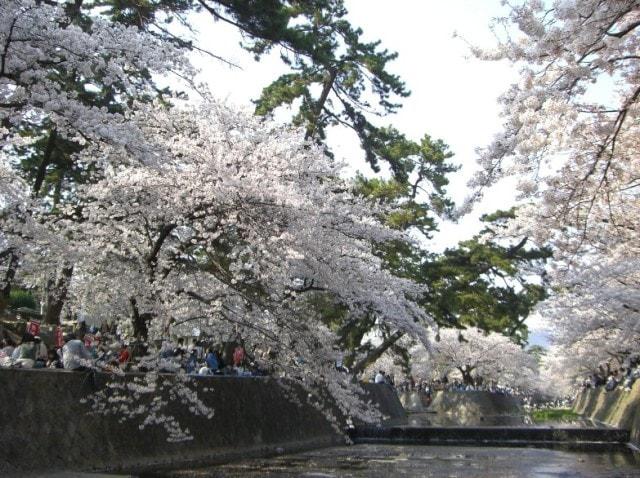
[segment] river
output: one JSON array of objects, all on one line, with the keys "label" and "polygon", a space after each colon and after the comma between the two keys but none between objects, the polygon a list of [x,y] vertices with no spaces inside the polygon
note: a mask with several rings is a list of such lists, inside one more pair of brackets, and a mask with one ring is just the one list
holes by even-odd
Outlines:
[{"label": "river", "polygon": [[142,478],[166,478],[287,477],[327,478],[332,477],[365,477],[378,478],[395,476],[416,477],[484,478],[488,477],[607,478],[640,477],[640,455],[624,447],[606,452],[570,451],[532,448],[408,446],[394,445],[356,445],[347,447],[337,447],[269,458],[243,461],[213,467],[167,471],[141,475]]}]

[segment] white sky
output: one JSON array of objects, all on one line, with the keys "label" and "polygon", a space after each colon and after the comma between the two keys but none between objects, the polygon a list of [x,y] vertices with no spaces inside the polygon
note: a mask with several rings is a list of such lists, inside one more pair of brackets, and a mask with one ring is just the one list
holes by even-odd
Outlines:
[{"label": "white sky", "polygon": [[[516,78],[516,73],[508,64],[479,61],[471,57],[465,40],[476,45],[491,46],[496,42],[489,28],[490,19],[505,13],[500,0],[350,0],[346,0],[351,24],[363,28],[365,41],[382,40],[381,47],[400,53],[398,59],[389,64],[389,71],[399,75],[406,83],[413,95],[403,101],[403,106],[396,115],[384,119],[416,141],[427,133],[446,142],[455,155],[452,161],[463,166],[459,172],[451,175],[449,191],[456,203],[462,203],[467,193],[466,183],[475,169],[475,148],[487,145],[500,126],[499,109],[496,99]],[[276,55],[256,63],[250,55],[237,46],[241,38],[234,28],[219,22],[212,26],[210,17],[204,16],[198,27],[204,40],[203,46],[239,65],[241,70],[229,68],[208,58],[195,58],[194,62],[202,71],[201,78],[218,98],[252,109],[251,99],[257,98],[263,87],[288,70]],[[471,216],[462,219],[459,224],[441,223],[441,231],[430,245],[430,249],[440,250],[471,236],[478,231],[480,214],[511,206],[513,201],[512,184],[506,183],[493,190]],[[350,172],[370,172],[354,136],[346,131],[330,132],[329,140],[337,158],[348,162]],[[454,38],[454,31],[466,39]]]},{"label": "white sky", "polygon": [[[449,193],[456,203],[462,203],[468,192],[466,184],[476,167],[475,149],[488,144],[501,125],[497,97],[517,80],[517,71],[505,63],[483,62],[471,57],[466,41],[477,46],[492,47],[496,42],[488,26],[492,18],[506,14],[500,0],[345,0],[351,24],[363,28],[365,41],[382,40],[381,47],[399,53],[399,57],[389,65],[389,70],[403,78],[412,93],[397,114],[385,120],[416,141],[427,133],[446,142],[455,155],[452,161],[462,166],[461,170],[450,177]],[[252,110],[251,100],[258,97],[263,87],[288,70],[275,54],[256,63],[252,56],[237,46],[242,38],[235,29],[221,22],[212,25],[210,17],[204,16],[198,28],[204,40],[203,46],[240,66],[241,70],[230,68],[207,58],[193,59],[202,72],[201,78],[218,98]],[[481,214],[511,207],[514,202],[513,182],[502,182],[492,189],[474,212],[457,223],[440,224],[440,232],[429,246],[433,250],[441,250],[471,236],[481,228],[478,218]],[[347,132],[330,133],[329,140],[337,158],[348,162],[350,171],[370,173],[356,139]],[[545,331],[539,316],[534,316],[529,320],[532,331],[530,342],[546,345]]]}]

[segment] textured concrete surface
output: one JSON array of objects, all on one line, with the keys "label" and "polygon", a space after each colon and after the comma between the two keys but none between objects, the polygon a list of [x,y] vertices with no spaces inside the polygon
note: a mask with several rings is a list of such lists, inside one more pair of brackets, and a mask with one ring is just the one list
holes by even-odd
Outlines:
[{"label": "textured concrete surface", "polygon": [[169,477],[173,478],[272,477],[366,477],[377,478],[401,476],[408,477],[491,478],[495,477],[506,478],[534,477],[539,478],[607,478],[640,477],[640,457],[623,448],[604,453],[569,452],[554,450],[520,448],[440,447],[409,446],[357,445],[350,447],[338,447],[267,459],[243,461],[212,468],[184,470],[145,475],[144,478]]},{"label": "textured concrete surface", "polygon": [[[100,375],[93,382],[86,373],[43,370],[4,370],[0,372],[0,476],[14,474],[19,476],[29,471],[75,471],[140,469],[151,465],[187,463],[217,463],[248,456],[263,456],[281,451],[299,451],[344,443],[344,438],[338,435],[323,415],[307,403],[307,393],[298,387],[293,386],[294,403],[288,398],[276,380],[265,378],[247,378],[225,377],[199,378],[193,383],[201,399],[216,412],[212,419],[194,416],[179,402],[171,403],[166,410],[192,432],[194,439],[188,442],[168,443],[166,432],[157,425],[140,430],[141,418],[119,423],[116,417],[91,414],[88,405],[82,404],[81,399],[104,386],[107,377]],[[132,401],[144,405],[146,400],[130,397]],[[163,380],[175,380],[174,376],[165,376]]]},{"label": "textured concrete surface", "polygon": [[[517,397],[481,391],[452,392],[448,391],[437,391],[430,406],[427,410],[460,426],[482,426],[495,417],[501,417],[503,425],[514,425],[518,422],[522,422],[524,411],[521,399]],[[513,421],[507,418],[513,416]]]},{"label": "textured concrete surface", "polygon": [[366,383],[361,385],[366,393],[366,400],[368,400],[380,410],[386,420],[393,423],[406,422],[407,414],[394,389],[385,384],[380,384]]},{"label": "textured concrete surface", "polygon": [[407,412],[416,413],[420,413],[425,411],[427,407],[427,400],[426,395],[421,392],[413,391],[405,391],[399,393],[399,398],[402,405]]},{"label": "textured concrete surface", "polygon": [[[283,389],[280,381],[267,377],[197,377],[191,382],[199,398],[215,411],[212,419],[194,416],[183,404],[173,401],[165,411],[177,418],[181,426],[188,427],[195,439],[187,442],[168,443],[166,431],[157,425],[139,430],[143,417],[119,423],[117,417],[92,414],[88,405],[81,403],[81,399],[104,387],[109,377],[101,373],[91,377],[86,373],[48,370],[20,370],[0,369],[0,475],[24,476],[27,472],[47,472],[144,470],[148,467],[213,464],[249,457],[255,457],[320,448],[344,443],[346,437],[336,431],[322,413],[308,403],[308,393],[292,382],[286,382],[288,393]],[[366,398],[388,418],[403,420],[405,413],[394,392],[389,386],[370,384],[365,386]],[[144,405],[152,398],[131,398],[132,403]],[[172,383],[176,376],[166,374],[160,379]],[[133,374],[116,380],[133,380]],[[329,402],[325,406],[338,409]]]},{"label": "textured concrete surface", "polygon": [[435,391],[430,403],[425,394],[417,391],[405,391],[398,394],[401,403],[407,412],[414,413],[432,412],[444,415],[449,415],[458,422],[468,422],[473,425],[481,416],[491,416],[515,414],[522,415],[523,409],[521,400],[515,397],[481,391],[468,391],[463,392],[453,391]]},{"label": "textured concrete surface", "polygon": [[631,390],[627,391],[621,388],[608,392],[602,387],[595,389],[585,389],[579,394],[574,403],[573,410],[584,416],[611,426],[630,429],[631,433],[631,442],[636,446],[640,445],[640,380],[635,382]]},{"label": "textured concrete surface", "polygon": [[506,446],[546,446],[551,447],[561,445],[582,445],[586,446],[597,445],[611,446],[627,444],[629,440],[629,431],[615,428],[541,427],[452,427],[370,426],[356,427],[351,435],[354,442],[359,443],[416,444],[427,445],[469,445]]}]

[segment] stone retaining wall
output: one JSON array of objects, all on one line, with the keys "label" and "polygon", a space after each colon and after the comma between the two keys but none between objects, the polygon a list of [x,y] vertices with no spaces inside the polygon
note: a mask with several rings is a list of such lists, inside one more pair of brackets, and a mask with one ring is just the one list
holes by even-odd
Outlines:
[{"label": "stone retaining wall", "polygon": [[[240,457],[257,456],[316,448],[344,443],[344,437],[335,431],[323,414],[306,402],[306,394],[301,387],[289,384],[292,391],[286,395],[276,379],[265,377],[256,378],[222,377],[197,377],[196,386],[200,391],[200,398],[216,412],[212,419],[194,416],[177,403],[169,405],[169,412],[191,431],[194,439],[188,442],[168,443],[166,433],[159,425],[140,430],[141,418],[119,423],[116,417],[91,414],[89,405],[80,403],[82,398],[104,386],[107,377],[99,373],[93,382],[86,373],[48,370],[20,370],[0,369],[0,476],[28,471],[75,470],[139,470],[157,466],[200,465],[227,461]],[[376,386],[368,386],[370,400],[381,405],[384,414],[398,414],[399,405],[393,391]],[[176,380],[172,375],[166,375],[162,380]],[[134,378],[128,375],[123,381]],[[206,387],[213,391],[202,391]]]},{"label": "stone retaining wall", "polygon": [[577,397],[574,403],[573,409],[576,413],[611,426],[627,429],[631,430],[631,440],[636,446],[640,445],[640,381],[636,381],[630,391],[620,388],[607,392],[602,386],[595,389],[584,389]]},{"label": "stone retaining wall", "polygon": [[386,384],[365,383],[361,385],[367,394],[366,399],[372,402],[380,411],[388,423],[393,422],[403,422],[407,416],[406,411],[393,388]]},{"label": "stone retaining wall", "polygon": [[428,401],[425,394],[419,391],[403,391],[399,393],[399,399],[402,405],[407,412],[416,413],[424,412],[426,408],[426,404]]},{"label": "stone retaining wall", "polygon": [[482,391],[466,391],[462,392],[446,391],[438,391],[433,394],[433,399],[427,410],[445,418],[449,422],[464,426],[477,426],[486,425],[500,418],[503,422],[495,424],[508,425],[507,418],[513,417],[516,422],[521,422],[524,414],[522,400],[518,397]]}]

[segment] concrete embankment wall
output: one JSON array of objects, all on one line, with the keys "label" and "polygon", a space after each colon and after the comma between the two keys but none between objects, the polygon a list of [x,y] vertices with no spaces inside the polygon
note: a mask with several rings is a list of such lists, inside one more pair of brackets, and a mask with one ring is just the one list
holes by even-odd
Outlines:
[{"label": "concrete embankment wall", "polygon": [[417,391],[404,391],[399,393],[399,399],[402,405],[407,412],[417,413],[424,412],[427,406],[428,400],[427,395],[421,392]]},{"label": "concrete embankment wall", "polygon": [[574,403],[573,409],[576,413],[611,426],[627,429],[631,430],[631,440],[636,446],[640,445],[640,381],[636,381],[630,391],[620,388],[607,392],[602,386],[595,389],[585,389],[579,394]]},{"label": "concrete embankment wall", "polygon": [[365,383],[361,385],[366,393],[366,400],[368,400],[375,406],[376,406],[383,415],[385,420],[395,421],[393,422],[403,421],[407,415],[404,407],[394,389],[388,385],[384,384]]},{"label": "concrete embankment wall", "polygon": [[434,394],[429,410],[440,415],[445,415],[459,425],[470,426],[480,426],[493,421],[498,417],[505,418],[510,416],[520,417],[524,414],[522,401],[518,397],[482,391],[467,391],[461,392],[439,391]]},{"label": "concrete embankment wall", "polygon": [[517,397],[481,391],[467,391],[463,392],[445,391],[437,391],[433,394],[431,403],[427,406],[424,393],[413,392],[401,392],[399,399],[407,411],[420,413],[426,411],[446,419],[446,423],[451,422],[460,425],[478,426],[486,424],[484,419],[496,417],[523,416],[523,405],[521,400]]},{"label": "concrete embankment wall", "polygon": [[[45,370],[14,370],[0,369],[0,476],[31,471],[72,470],[137,470],[167,466],[210,464],[239,458],[310,449],[344,443],[344,437],[334,429],[324,415],[306,402],[307,394],[301,387],[288,383],[289,392],[285,392],[275,378],[197,377],[193,386],[199,393],[199,398],[215,411],[212,419],[192,415],[180,402],[170,403],[165,410],[191,431],[193,441],[168,443],[166,430],[156,425],[139,430],[144,416],[120,423],[117,416],[93,414],[89,405],[81,402],[82,398],[104,388],[108,377],[98,373],[92,381],[87,373]],[[386,390],[376,390],[368,394],[373,402],[391,403]],[[176,378],[168,374],[160,379],[170,381]],[[132,374],[118,380],[133,380]]]},{"label": "concrete embankment wall", "polygon": [[521,414],[523,410],[523,405],[521,399],[515,396],[501,394],[484,391],[465,391],[461,392],[445,391],[438,391],[433,395],[433,399],[429,409],[434,411],[446,413],[453,413],[462,410],[472,413],[491,415]]}]

